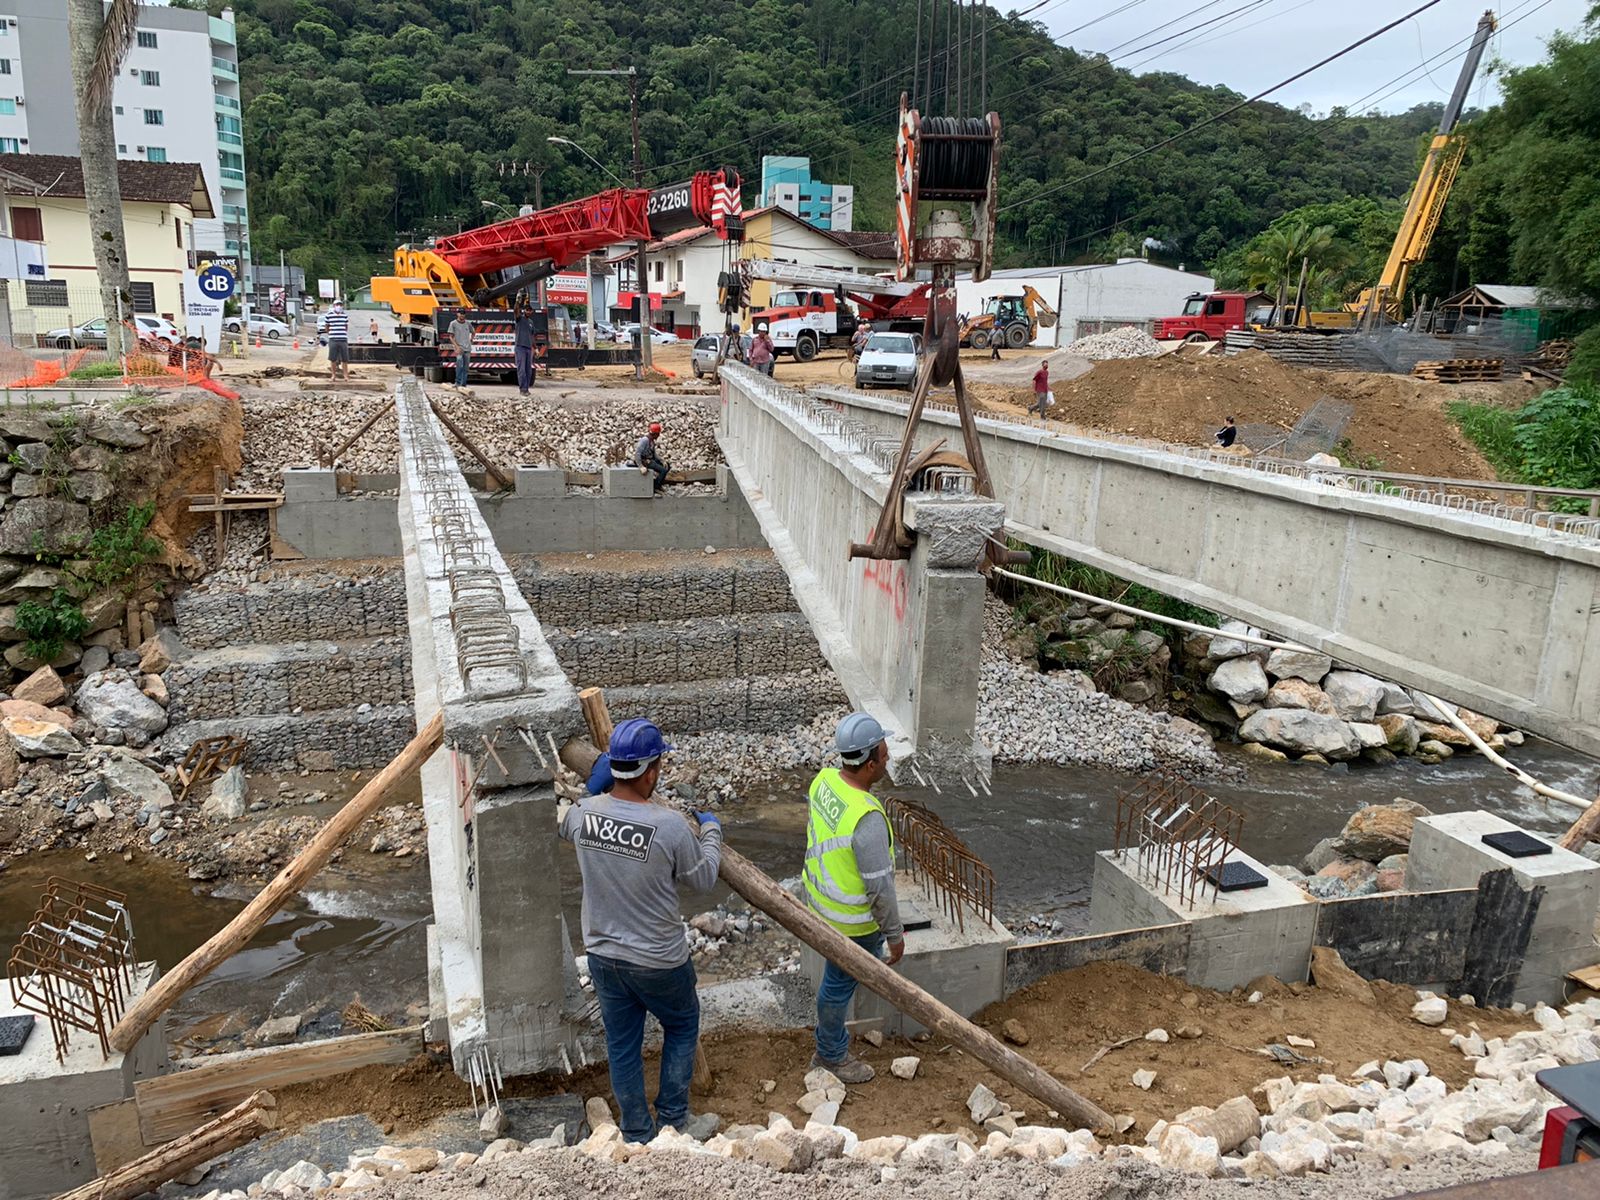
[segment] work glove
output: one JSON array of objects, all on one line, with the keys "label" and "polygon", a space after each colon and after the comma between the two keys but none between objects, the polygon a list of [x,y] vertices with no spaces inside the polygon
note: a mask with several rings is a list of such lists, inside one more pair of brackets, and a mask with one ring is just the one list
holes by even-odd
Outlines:
[{"label": "work glove", "polygon": [[712,812],[696,812],[695,815],[696,820],[702,829],[707,826],[715,826],[720,829],[721,825],[720,820],[716,814]]},{"label": "work glove", "polygon": [[558,828],[563,827],[567,815],[574,806],[573,801],[565,795],[561,795],[556,806],[556,817]]}]

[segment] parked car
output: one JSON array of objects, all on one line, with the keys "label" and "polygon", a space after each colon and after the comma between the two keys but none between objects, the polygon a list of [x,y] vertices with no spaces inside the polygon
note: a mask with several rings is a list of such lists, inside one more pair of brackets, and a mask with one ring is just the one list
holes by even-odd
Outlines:
[{"label": "parked car", "polygon": [[[279,319],[269,316],[251,315],[248,323],[250,336],[259,336],[274,340],[292,335],[293,331],[289,325]],[[241,318],[237,317],[227,318],[224,327],[228,332],[236,333],[241,331]]]},{"label": "parked car", "polygon": [[921,336],[909,333],[882,332],[872,334],[868,339],[857,362],[854,380],[857,387],[884,386],[910,388],[914,385],[921,348]]},{"label": "parked car", "polygon": [[[701,335],[695,343],[691,353],[691,367],[696,377],[701,377],[715,369],[719,358],[722,344],[728,335],[722,334]],[[752,340],[748,334],[740,337],[740,358],[747,356]]]},{"label": "parked car", "polygon": [[[614,338],[619,343],[631,345],[637,345],[639,327],[638,323],[628,323],[618,328]],[[650,332],[652,345],[672,345],[681,343],[682,339],[672,332],[658,329],[652,327]]]},{"label": "parked car", "polygon": [[[75,326],[50,330],[41,337],[41,344],[64,349],[92,347],[107,348],[106,320],[102,317]],[[145,315],[136,315],[133,320],[141,338],[149,340],[164,349],[180,341],[183,335],[172,322],[160,317]]]}]

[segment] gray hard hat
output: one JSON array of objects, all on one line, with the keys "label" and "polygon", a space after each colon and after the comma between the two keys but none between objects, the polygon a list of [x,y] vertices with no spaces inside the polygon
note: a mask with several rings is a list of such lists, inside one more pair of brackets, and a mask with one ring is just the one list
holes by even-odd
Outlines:
[{"label": "gray hard hat", "polygon": [[885,739],[886,735],[882,726],[875,718],[864,712],[852,712],[841,721],[836,731],[835,742],[836,749],[846,760],[859,759]]}]

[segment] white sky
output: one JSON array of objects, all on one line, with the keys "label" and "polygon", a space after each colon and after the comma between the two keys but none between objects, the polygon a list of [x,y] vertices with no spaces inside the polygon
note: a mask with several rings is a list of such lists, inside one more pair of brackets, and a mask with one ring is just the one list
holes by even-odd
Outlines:
[{"label": "white sky", "polygon": [[[1028,17],[1042,22],[1058,41],[1082,51],[1107,53],[1117,65],[1141,73],[1165,70],[1253,95],[1418,6],[1419,0],[1064,0],[1048,0]],[[1590,0],[1442,0],[1431,9],[1268,98],[1290,107],[1308,102],[1317,113],[1363,100],[1361,110],[1401,111],[1418,103],[1446,100],[1460,71],[1460,59],[1485,8],[1494,7],[1501,24],[1484,57],[1485,66],[1497,58],[1517,67],[1540,61],[1551,32],[1578,30]],[[1467,105],[1493,102],[1499,94],[1497,84],[1481,69]],[[1146,51],[1138,48],[1215,18],[1216,22]],[[1019,13],[1037,1],[1015,5]],[[1416,68],[1429,58],[1427,74]]]}]

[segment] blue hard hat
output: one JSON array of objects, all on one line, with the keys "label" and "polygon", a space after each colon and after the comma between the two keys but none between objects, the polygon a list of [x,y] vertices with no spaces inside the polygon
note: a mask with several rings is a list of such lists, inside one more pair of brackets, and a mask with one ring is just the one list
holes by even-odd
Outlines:
[{"label": "blue hard hat", "polygon": [[658,727],[648,719],[634,718],[623,721],[614,728],[609,742],[608,753],[614,777],[620,779],[634,778],[644,773],[650,763],[673,747],[666,743]]}]

